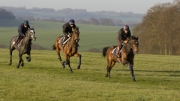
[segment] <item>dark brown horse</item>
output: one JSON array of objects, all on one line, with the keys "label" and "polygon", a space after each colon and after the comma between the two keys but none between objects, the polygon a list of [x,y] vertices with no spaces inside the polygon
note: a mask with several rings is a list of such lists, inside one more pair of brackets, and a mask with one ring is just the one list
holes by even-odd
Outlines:
[{"label": "dark brown horse", "polygon": [[24,66],[24,62],[22,58],[23,53],[24,54],[27,54],[28,56],[27,55],[26,59],[29,63],[31,60],[31,52],[30,54],[31,48],[31,42],[32,38],[34,40],[36,40],[35,33],[35,32],[34,28],[29,28],[26,33],[24,38],[16,45],[15,43],[15,39],[16,40],[18,36],[15,36],[11,39],[10,44],[10,48],[9,46],[10,52],[10,61],[9,65],[13,64],[12,63],[12,54],[13,50],[17,49],[19,52],[19,61],[17,65],[17,67],[18,69],[20,65],[23,66]]},{"label": "dark brown horse", "polygon": [[138,37],[132,36],[131,36],[129,40],[123,45],[121,53],[121,57],[119,58],[117,58],[116,54],[115,56],[116,52],[116,48],[117,46],[108,47],[104,47],[103,49],[103,53],[102,51],[104,58],[106,55],[107,59],[107,74],[104,76],[109,77],[110,77],[110,72],[112,68],[115,64],[116,62],[120,62],[119,63],[124,65],[128,64],[129,66],[129,68],[131,72],[132,80],[135,81],[134,70],[133,72],[134,56],[134,51],[137,52],[139,51],[138,47],[139,45],[138,41]]},{"label": "dark brown horse", "polygon": [[[63,36],[59,36],[56,40],[54,46],[53,44],[53,49],[56,50],[58,57],[58,58],[60,61],[63,67],[64,69],[66,64],[67,65],[68,65],[70,69],[71,72],[73,72],[71,67],[70,64],[70,57],[75,56],[75,57],[79,57],[79,62],[77,68],[78,69],[80,69],[81,61],[81,54],[78,53],[78,43],[80,39],[79,38],[79,33],[80,35],[79,28],[77,27],[72,29],[74,31],[71,33],[71,37],[66,40],[68,40],[64,46],[64,48],[60,43],[61,39],[62,41]],[[62,50],[65,55],[66,61],[62,61],[60,54],[60,50]]]}]

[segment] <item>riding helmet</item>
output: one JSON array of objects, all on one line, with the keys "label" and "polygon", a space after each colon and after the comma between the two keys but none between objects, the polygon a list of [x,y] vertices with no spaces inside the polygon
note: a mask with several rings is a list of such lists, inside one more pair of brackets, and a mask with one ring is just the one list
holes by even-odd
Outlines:
[{"label": "riding helmet", "polygon": [[128,25],[124,25],[123,28],[125,30],[129,30],[129,26]]},{"label": "riding helmet", "polygon": [[75,24],[75,21],[72,19],[70,19],[69,22],[71,24]]},{"label": "riding helmet", "polygon": [[25,23],[23,24],[28,26],[29,24],[30,23],[26,20],[23,22]]}]

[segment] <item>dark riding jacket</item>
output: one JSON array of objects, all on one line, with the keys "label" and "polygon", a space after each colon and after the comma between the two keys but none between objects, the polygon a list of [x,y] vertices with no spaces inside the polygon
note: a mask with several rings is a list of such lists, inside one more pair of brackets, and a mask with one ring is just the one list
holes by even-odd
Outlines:
[{"label": "dark riding jacket", "polygon": [[24,36],[22,35],[26,35],[25,34],[28,29],[29,28],[30,28],[29,24],[25,29],[24,24],[25,23],[23,23],[19,25],[18,30],[19,35]]},{"label": "dark riding jacket", "polygon": [[121,42],[125,40],[126,40],[126,39],[131,37],[131,34],[130,29],[127,34],[123,31],[123,28],[122,28],[118,31],[117,35],[117,39]]},{"label": "dark riding jacket", "polygon": [[[72,33],[72,28],[69,23],[68,21],[67,23],[66,23],[62,26],[64,35],[69,35],[67,34]],[[75,23],[73,27],[75,28],[76,27]]]}]

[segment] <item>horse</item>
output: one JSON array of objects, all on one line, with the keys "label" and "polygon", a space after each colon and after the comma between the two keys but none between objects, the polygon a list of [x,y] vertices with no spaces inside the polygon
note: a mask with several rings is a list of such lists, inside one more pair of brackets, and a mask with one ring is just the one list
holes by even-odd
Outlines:
[{"label": "horse", "polygon": [[132,36],[131,36],[129,40],[128,39],[127,43],[124,43],[121,50],[121,57],[119,58],[117,58],[116,54],[117,46],[105,47],[103,49],[102,54],[105,58],[106,55],[107,59],[107,75],[106,73],[105,77],[109,77],[110,79],[110,72],[112,68],[115,64],[117,62],[123,65],[129,65],[129,68],[131,72],[132,80],[135,81],[136,81],[135,78],[133,69],[134,59],[134,53],[138,53],[139,49],[138,47],[139,47],[138,37]]},{"label": "horse", "polygon": [[19,44],[15,44],[15,42],[18,37],[19,36],[15,36],[11,39],[10,44],[9,51],[10,49],[10,60],[9,65],[13,64],[12,63],[12,54],[13,50],[17,49],[19,52],[19,61],[17,65],[17,68],[19,68],[21,64],[22,68],[24,66],[24,62],[22,56],[23,54],[27,54],[26,59],[29,63],[31,60],[31,52],[30,54],[31,50],[31,41],[33,40],[35,41],[36,39],[35,32],[34,28],[29,28],[26,33],[23,39],[22,39],[17,43]]},{"label": "horse", "polygon": [[[78,45],[79,47],[78,43],[80,39],[79,36],[80,32],[79,31],[79,27],[75,27],[77,28],[72,28],[73,33],[72,31],[71,36],[72,37],[69,37],[65,42],[67,43],[63,46],[60,42],[62,41],[63,37],[64,36],[59,36],[56,40],[54,45],[53,46],[53,50],[56,50],[56,52],[58,56],[58,58],[64,69],[66,64],[67,65],[68,65],[70,69],[71,74],[73,72],[71,67],[70,64],[70,57],[75,56],[75,57],[79,57],[79,61],[78,64],[77,69],[80,69],[81,61],[81,56],[82,58],[81,54],[78,53]],[[60,53],[61,49],[62,50],[65,56],[66,60],[67,61],[62,61],[62,59]]]}]

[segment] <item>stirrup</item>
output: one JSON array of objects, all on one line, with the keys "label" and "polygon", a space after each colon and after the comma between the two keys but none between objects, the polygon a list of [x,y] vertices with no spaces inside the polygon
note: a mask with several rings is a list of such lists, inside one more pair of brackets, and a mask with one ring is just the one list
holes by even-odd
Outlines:
[{"label": "stirrup", "polygon": [[18,42],[15,42],[14,45],[18,45]]},{"label": "stirrup", "polygon": [[120,54],[116,54],[117,58],[121,58],[121,55]]},{"label": "stirrup", "polygon": [[120,55],[116,55],[118,59],[119,58],[122,57]]}]

